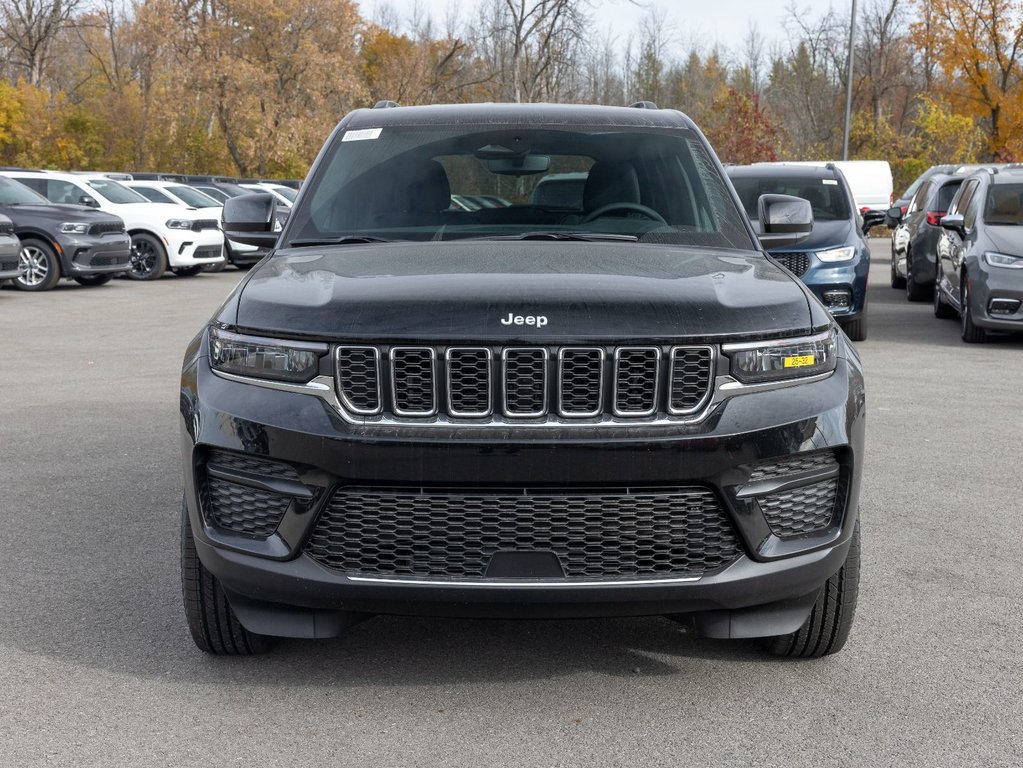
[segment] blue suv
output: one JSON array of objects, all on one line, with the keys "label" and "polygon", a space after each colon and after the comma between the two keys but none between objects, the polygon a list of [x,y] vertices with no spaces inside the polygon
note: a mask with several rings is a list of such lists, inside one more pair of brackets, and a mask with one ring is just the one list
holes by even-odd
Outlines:
[{"label": "blue suv", "polygon": [[765,194],[782,194],[804,198],[810,202],[814,217],[813,231],[809,237],[795,246],[770,250],[770,255],[803,281],[828,309],[852,341],[864,341],[867,335],[866,314],[866,295],[870,256],[869,248],[864,232],[866,225],[853,203],[853,196],[841,171],[833,166],[808,166],[764,163],[748,166],[730,166],[726,170],[755,228],[758,220],[758,199]]}]

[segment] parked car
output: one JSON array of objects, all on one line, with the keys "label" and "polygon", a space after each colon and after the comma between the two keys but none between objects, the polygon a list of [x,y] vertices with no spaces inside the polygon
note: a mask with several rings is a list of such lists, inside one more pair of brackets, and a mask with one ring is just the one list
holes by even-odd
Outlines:
[{"label": "parked car", "polygon": [[20,241],[15,233],[13,221],[0,213],[0,283],[6,280],[19,278],[23,272],[23,268],[20,263],[21,246]]},{"label": "parked car", "polygon": [[61,278],[73,279],[80,284],[90,286],[104,285],[115,275],[124,273],[130,266],[130,241],[123,222],[119,217],[78,204],[56,205],[30,188],[10,178],[0,175],[0,213],[11,220],[14,231],[21,243],[21,272],[13,277],[15,286],[26,291],[41,291],[53,288]]},{"label": "parked car", "polygon": [[84,204],[121,217],[131,239],[131,253],[129,277],[140,280],[158,279],[169,268],[177,275],[190,276],[198,273],[202,265],[223,262],[223,238],[219,226],[219,219],[173,205],[149,202],[145,197],[103,174],[83,174],[46,171],[4,171],[5,175],[30,187],[53,202]]},{"label": "parked car", "polygon": [[964,175],[944,174],[940,173],[932,175],[921,184],[908,207],[905,217],[900,206],[893,206],[887,214],[888,218],[897,224],[892,236],[891,275],[891,287],[904,288],[909,301],[921,301],[931,298],[937,269],[937,244],[943,233],[940,223],[963,180]]},{"label": "parked car", "polygon": [[941,222],[944,233],[936,246],[939,260],[933,312],[941,319],[960,315],[962,339],[969,343],[984,342],[989,331],[1023,333],[1023,168],[980,170],[964,180]]},{"label": "parked car", "polygon": [[758,201],[763,194],[787,194],[810,201],[814,216],[813,233],[800,244],[770,249],[771,256],[802,280],[828,309],[852,340],[861,341],[867,338],[866,298],[870,256],[869,246],[864,233],[867,226],[855,208],[851,192],[841,171],[833,165],[823,166],[761,163],[749,166],[730,166],[725,169],[751,221],[758,221]]},{"label": "parked car", "polygon": [[[184,483],[181,550],[185,613],[196,645],[209,653],[242,654],[268,649],[271,636],[323,637],[341,634],[358,616],[374,613],[505,617],[686,616],[701,633],[715,637],[768,637],[767,648],[783,656],[814,657],[840,650],[851,628],[859,564],[857,508],[864,444],[864,386],[858,354],[810,289],[768,257],[707,142],[689,119],[674,110],[535,104],[484,104],[367,109],[345,116],[318,157],[283,233],[272,233],[276,201],[269,193],[227,200],[223,218],[229,235],[275,248],[249,273],[186,351],[180,382]],[[760,238],[773,248],[806,237],[814,223],[806,200],[769,194],[760,198]],[[580,211],[554,211],[529,204],[529,192],[547,168],[589,168]],[[511,207],[450,211],[451,178],[465,195],[511,194]]]},{"label": "parked car", "polygon": [[[931,177],[938,174],[951,174],[956,172],[957,166],[953,164],[933,165],[916,177],[916,178],[897,199],[893,200],[892,207],[900,207],[902,218],[906,216],[910,203],[922,184]],[[886,224],[894,229],[899,223],[890,217],[886,217]]]},{"label": "parked car", "polygon": [[240,183],[239,186],[248,191],[261,192],[269,192],[274,196],[280,206],[284,208],[290,208],[293,204],[298,195],[298,191],[286,186],[270,182],[256,182],[254,183]]}]

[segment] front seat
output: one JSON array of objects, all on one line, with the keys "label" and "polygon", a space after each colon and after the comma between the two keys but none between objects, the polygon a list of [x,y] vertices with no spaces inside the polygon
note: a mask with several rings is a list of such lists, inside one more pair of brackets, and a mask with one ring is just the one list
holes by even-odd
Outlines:
[{"label": "front seat", "polygon": [[404,177],[396,188],[395,208],[406,224],[412,225],[441,223],[440,213],[449,209],[451,205],[451,193],[450,184],[445,170],[441,164],[434,160],[425,160],[402,172]]},{"label": "front seat", "polygon": [[584,211],[588,214],[605,206],[617,203],[641,203],[639,180],[634,167],[626,162],[597,161],[590,169],[584,186],[583,199]]}]

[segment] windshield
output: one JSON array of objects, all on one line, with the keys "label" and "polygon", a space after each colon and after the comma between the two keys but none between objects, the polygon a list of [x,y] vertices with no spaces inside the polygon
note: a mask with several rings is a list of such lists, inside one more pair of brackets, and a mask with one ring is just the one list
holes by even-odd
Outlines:
[{"label": "windshield", "polygon": [[133,187],[134,190],[148,199],[153,202],[175,204],[175,201],[161,191],[151,187]]},{"label": "windshield", "polygon": [[90,187],[111,203],[122,204],[144,203],[149,202],[146,198],[132,190],[114,181],[105,179],[90,179],[86,181]]},{"label": "windshield", "polygon": [[[686,129],[615,128],[448,125],[444,126],[399,126],[350,132],[333,143],[304,192],[300,209],[292,214],[288,243],[313,242],[351,236],[418,240],[576,234],[588,237],[614,236],[643,241],[749,250],[756,247],[713,161],[698,138]],[[568,193],[558,188],[568,173],[584,181]]]},{"label": "windshield", "polygon": [[197,208],[222,207],[220,203],[201,191],[187,186],[172,186],[165,189],[190,206]]},{"label": "windshield", "polygon": [[1023,184],[993,184],[988,189],[984,212],[984,222],[989,225],[1018,225],[1023,224]]},{"label": "windshield", "polygon": [[810,202],[815,221],[831,221],[848,220],[852,214],[843,189],[838,180],[831,178],[785,177],[773,176],[769,178],[759,177],[733,177],[732,182],[749,217],[755,223],[758,219],[758,201],[760,196],[766,194],[781,194],[802,198]]},{"label": "windshield", "polygon": [[0,205],[40,204],[47,205],[52,204],[49,200],[26,186],[20,183],[5,177],[0,177]]},{"label": "windshield", "polygon": [[281,185],[270,185],[273,191],[286,198],[289,202],[293,203],[297,197],[297,191],[288,187]]},{"label": "windshield", "polygon": [[221,203],[231,198],[231,196],[218,189],[210,187],[200,187],[199,190],[213,199]]}]

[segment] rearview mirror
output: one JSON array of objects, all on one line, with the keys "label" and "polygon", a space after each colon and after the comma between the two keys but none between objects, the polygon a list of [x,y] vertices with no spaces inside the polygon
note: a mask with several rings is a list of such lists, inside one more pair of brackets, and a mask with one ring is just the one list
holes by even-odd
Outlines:
[{"label": "rearview mirror", "polygon": [[277,217],[276,199],[269,193],[254,193],[231,198],[225,201],[222,218],[225,237],[233,241],[264,248],[272,248],[276,243],[282,226]]},{"label": "rearview mirror", "polygon": [[811,204],[805,199],[786,195],[766,194],[759,197],[758,204],[758,216],[760,232],[759,239],[764,248],[768,250],[797,244],[805,239],[811,234],[813,226],[813,216]]},{"label": "rearview mirror", "polygon": [[551,160],[548,155],[538,155],[526,154],[516,156],[484,159],[484,162],[488,170],[492,173],[504,175],[520,176],[537,174],[545,172],[549,169]]}]

